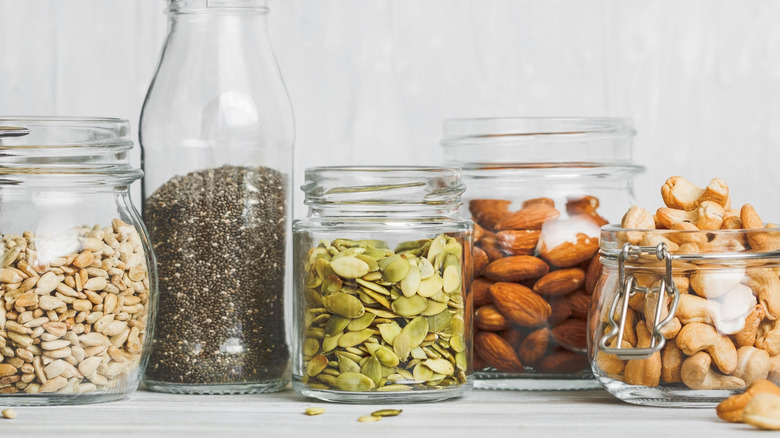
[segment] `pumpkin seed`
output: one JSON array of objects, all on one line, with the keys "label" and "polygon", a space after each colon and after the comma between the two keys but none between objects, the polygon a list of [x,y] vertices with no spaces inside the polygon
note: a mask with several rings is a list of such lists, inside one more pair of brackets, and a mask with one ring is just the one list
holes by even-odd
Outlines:
[{"label": "pumpkin seed", "polygon": [[381,420],[381,417],[377,416],[368,415],[366,416],[362,416],[358,418],[358,422],[375,422]]},{"label": "pumpkin seed", "polygon": [[332,275],[325,278],[322,282],[322,287],[321,289],[324,294],[331,294],[337,292],[342,288],[343,284],[343,280],[336,275]]},{"label": "pumpkin seed", "polygon": [[449,360],[445,359],[428,359],[421,364],[425,365],[436,373],[445,375],[446,376],[450,375],[454,373],[454,368],[452,364]]},{"label": "pumpkin seed", "polygon": [[446,267],[443,273],[443,290],[447,293],[451,293],[457,289],[460,285],[461,280],[460,275],[459,266],[455,265],[451,265]]},{"label": "pumpkin seed", "polygon": [[348,325],[352,320],[338,315],[332,315],[331,317],[325,325],[324,329],[326,335],[331,336],[335,335],[342,332]]},{"label": "pumpkin seed", "polygon": [[382,409],[372,412],[371,415],[374,416],[383,417],[396,416],[402,413],[402,409]]},{"label": "pumpkin seed", "polygon": [[382,366],[377,357],[372,355],[365,362],[361,367],[360,371],[364,375],[370,378],[374,382],[377,386],[382,378]]},{"label": "pumpkin seed", "polygon": [[384,295],[378,293],[373,290],[366,288],[362,288],[362,292],[376,302],[388,309],[392,308],[389,301]]},{"label": "pumpkin seed", "polygon": [[379,392],[392,392],[409,391],[413,389],[413,387],[407,385],[399,384],[388,384],[376,389]]},{"label": "pumpkin seed", "polygon": [[330,261],[323,258],[315,260],[314,267],[315,271],[320,279],[323,280],[329,276],[334,274],[333,270],[330,266]]},{"label": "pumpkin seed", "polygon": [[407,259],[400,256],[398,259],[387,265],[383,272],[383,278],[385,281],[394,283],[403,280],[406,276],[410,269],[410,265]]},{"label": "pumpkin seed", "polygon": [[352,372],[341,373],[336,379],[335,384],[336,388],[346,391],[358,391],[362,392],[367,391],[375,387],[374,382],[368,377],[360,373]]},{"label": "pumpkin seed", "polygon": [[379,324],[376,326],[385,342],[392,345],[395,338],[401,331],[401,327],[395,322]]},{"label": "pumpkin seed", "polygon": [[418,347],[412,349],[410,353],[413,358],[423,360],[428,358],[423,348],[418,346]]},{"label": "pumpkin seed", "polygon": [[346,327],[349,331],[360,331],[369,327],[373,321],[376,317],[376,315],[371,313],[365,313],[364,315],[356,319],[350,320]]},{"label": "pumpkin seed", "polygon": [[339,292],[323,297],[323,306],[331,312],[344,317],[352,319],[357,318],[363,315],[365,311],[363,304],[354,296],[342,292]]},{"label": "pumpkin seed", "polygon": [[423,316],[431,316],[439,314],[447,309],[447,304],[445,303],[437,302],[432,300],[428,300],[428,307],[420,314]]},{"label": "pumpkin seed", "polygon": [[340,373],[353,372],[360,372],[360,367],[358,363],[348,357],[344,356],[338,356],[338,365]]},{"label": "pumpkin seed", "polygon": [[323,414],[325,411],[325,409],[320,407],[309,407],[311,408],[306,408],[305,411],[306,415],[313,416]]},{"label": "pumpkin seed", "polygon": [[400,282],[400,287],[404,296],[410,297],[416,294],[420,286],[421,280],[421,274],[419,268],[416,266],[410,266],[410,267],[406,275]]},{"label": "pumpkin seed", "polygon": [[438,333],[444,330],[449,327],[452,321],[452,315],[449,310],[444,310],[437,314],[433,315],[428,318],[429,330],[434,333]]},{"label": "pumpkin seed", "polygon": [[360,285],[379,293],[383,295],[390,295],[390,293],[385,287],[364,279],[356,279],[356,282]]},{"label": "pumpkin seed", "polygon": [[432,264],[428,259],[424,258],[420,258],[418,261],[418,268],[421,273],[421,279],[426,279],[435,274],[435,270]]},{"label": "pumpkin seed", "polygon": [[364,255],[373,259],[377,261],[387,256],[388,251],[380,249],[369,249],[362,255]]},{"label": "pumpkin seed", "polygon": [[396,318],[400,315],[398,315],[392,312],[386,310],[375,308],[365,308],[366,311],[374,314],[380,317],[389,318]]},{"label": "pumpkin seed", "polygon": [[402,296],[392,302],[391,309],[399,315],[403,317],[415,317],[427,309],[428,303],[426,299],[416,294],[415,296],[409,297]]},{"label": "pumpkin seed", "polygon": [[309,337],[305,337],[303,345],[303,354],[306,356],[313,356],[319,351],[320,345],[320,341],[315,338]]},{"label": "pumpkin seed", "polygon": [[433,262],[439,254],[443,251],[446,244],[446,235],[439,235],[432,241],[430,247],[428,251],[427,259],[429,262]]},{"label": "pumpkin seed", "polygon": [[402,329],[401,334],[407,334],[411,342],[411,347],[413,348],[420,345],[423,341],[428,333],[428,323],[426,318],[422,317],[416,317],[411,321]]},{"label": "pumpkin seed", "polygon": [[360,254],[355,257],[356,258],[363,261],[368,265],[369,269],[369,273],[371,273],[379,271],[379,267],[377,261],[372,257],[364,253]]},{"label": "pumpkin seed", "polygon": [[455,333],[450,339],[449,343],[451,348],[457,353],[465,352],[466,346],[464,336],[460,333]]},{"label": "pumpkin seed", "polygon": [[382,279],[382,273],[378,271],[373,271],[375,272],[370,272],[361,278],[364,280],[368,282],[372,282],[377,281]]},{"label": "pumpkin seed", "polygon": [[423,364],[419,364],[414,367],[413,374],[414,380],[418,382],[426,382],[432,379],[434,372],[429,368]]},{"label": "pumpkin seed", "polygon": [[330,267],[335,273],[341,277],[349,279],[353,279],[361,277],[365,275],[369,272],[369,266],[365,261],[352,257],[347,256],[330,261]]},{"label": "pumpkin seed", "polygon": [[365,345],[368,350],[372,355],[376,356],[379,361],[383,366],[388,367],[393,367],[398,366],[400,362],[398,358],[394,352],[389,348],[383,345],[366,343]]},{"label": "pumpkin seed", "polygon": [[328,364],[328,358],[324,355],[318,355],[313,358],[309,362],[307,366],[307,375],[314,377],[321,373],[325,368]]},{"label": "pumpkin seed", "polygon": [[364,342],[370,338],[375,332],[371,329],[365,329],[360,331],[352,332],[348,332],[344,334],[339,338],[338,342],[338,346],[345,348],[348,347],[352,347],[360,344]]},{"label": "pumpkin seed", "polygon": [[339,340],[343,333],[339,333],[332,336],[324,336],[322,343],[322,349],[323,353],[328,353],[334,350],[338,345]]},{"label": "pumpkin seed", "polygon": [[435,274],[421,281],[417,292],[419,296],[426,297],[431,297],[442,290],[443,282],[442,278],[437,274]]}]

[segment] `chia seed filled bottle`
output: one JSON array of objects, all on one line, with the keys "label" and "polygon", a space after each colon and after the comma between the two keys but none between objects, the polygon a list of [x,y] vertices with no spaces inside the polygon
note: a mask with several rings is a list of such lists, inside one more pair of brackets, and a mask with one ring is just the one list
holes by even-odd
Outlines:
[{"label": "chia seed filled bottle", "polygon": [[169,31],[157,70],[144,102],[139,134],[144,156],[143,213],[159,263],[160,299],[153,349],[145,378],[148,389],[180,393],[236,393],[277,391],[289,382],[289,354],[284,321],[284,296],[288,284],[285,273],[289,236],[294,129],[291,105],[268,39],[266,0],[168,0]]}]

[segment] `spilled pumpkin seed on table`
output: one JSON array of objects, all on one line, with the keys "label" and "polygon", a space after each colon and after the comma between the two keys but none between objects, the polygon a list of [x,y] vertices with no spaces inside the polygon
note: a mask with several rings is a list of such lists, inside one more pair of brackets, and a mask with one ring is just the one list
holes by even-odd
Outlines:
[{"label": "spilled pumpkin seed on table", "polygon": [[318,246],[310,249],[304,265],[306,293],[302,351],[305,371],[300,380],[311,388],[362,392],[413,391],[457,386],[465,383],[468,364],[465,351],[464,290],[462,275],[463,247],[457,239],[443,234],[435,238],[404,242],[393,251],[382,241],[338,239],[320,242]]}]

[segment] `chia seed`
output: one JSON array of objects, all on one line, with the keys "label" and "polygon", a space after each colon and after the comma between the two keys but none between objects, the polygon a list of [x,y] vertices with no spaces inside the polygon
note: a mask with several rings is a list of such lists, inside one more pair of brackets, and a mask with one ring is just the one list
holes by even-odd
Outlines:
[{"label": "chia seed", "polygon": [[277,171],[262,167],[223,166],[174,177],[161,186],[146,200],[144,214],[158,263],[159,281],[159,298],[151,356],[145,378],[150,381],[173,384],[230,384],[270,382],[288,379],[289,350],[285,339],[284,306],[286,220],[286,177]]}]

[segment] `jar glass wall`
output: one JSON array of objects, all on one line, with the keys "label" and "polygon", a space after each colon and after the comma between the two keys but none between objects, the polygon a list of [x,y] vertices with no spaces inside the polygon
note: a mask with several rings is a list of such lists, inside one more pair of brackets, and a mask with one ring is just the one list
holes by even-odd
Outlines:
[{"label": "jar glass wall", "polygon": [[293,387],[299,393],[324,400],[358,403],[433,401],[459,396],[471,388],[469,284],[472,275],[470,254],[473,224],[459,216],[460,195],[464,189],[456,170],[443,168],[396,167],[336,167],[307,169],[304,187],[309,213],[308,218],[294,222],[294,280]]},{"label": "jar glass wall", "polygon": [[0,279],[0,404],[15,405],[88,403],[120,399],[136,389],[147,362],[156,297],[157,283],[154,258],[144,226],[130,199],[129,186],[143,175],[129,164],[128,153],[133,146],[128,121],[113,119],[37,118],[0,118],[0,148],[3,152],[0,169],[0,235],[3,255]]},{"label": "jar glass wall", "polygon": [[631,162],[633,129],[627,119],[509,118],[504,119],[462,119],[445,121],[443,142],[447,164],[460,167],[467,190],[464,195],[464,214],[475,221],[474,275],[473,291],[475,334],[474,338],[476,387],[498,389],[580,389],[597,387],[586,358],[586,321],[593,288],[600,272],[597,252],[600,226],[617,220],[633,202],[633,176],[643,169]]}]

